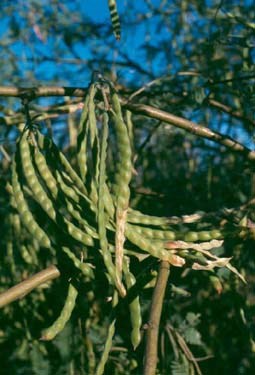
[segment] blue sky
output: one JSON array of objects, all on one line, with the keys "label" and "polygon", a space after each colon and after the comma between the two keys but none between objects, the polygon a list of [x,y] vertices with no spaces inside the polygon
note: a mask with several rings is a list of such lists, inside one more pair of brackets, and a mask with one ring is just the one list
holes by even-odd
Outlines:
[{"label": "blue sky", "polygon": [[[179,64],[174,51],[183,44],[183,30],[173,36],[170,23],[170,27],[164,26],[158,32],[157,25],[158,17],[147,17],[145,22],[141,22],[131,29],[125,24],[127,19],[135,20],[138,13],[149,15],[145,1],[117,0],[118,7],[121,18],[122,36],[119,42],[115,41],[112,34],[113,47],[108,50],[108,57],[113,63],[119,60],[122,52],[131,59],[142,65],[145,69],[151,70],[154,76],[160,76],[167,73],[172,74],[184,68]],[[13,51],[17,56],[19,71],[14,71],[9,76],[9,85],[14,77],[21,78],[22,85],[32,81],[33,72],[37,82],[52,82],[77,86],[88,83],[90,74],[89,70],[81,77],[77,72],[77,65],[71,63],[72,56],[66,47],[60,46],[64,39],[63,30],[58,29],[58,15],[55,24],[57,32],[49,30],[46,39],[42,41],[35,37],[35,33],[31,29],[28,35],[21,35],[22,39],[13,46]],[[59,3],[59,10],[63,7],[68,8],[70,13],[69,21],[70,33],[75,32],[75,12],[80,11],[84,19],[99,24],[110,25],[110,18],[107,0],[100,0],[74,1],[66,0]],[[99,39],[91,39],[89,35],[84,32],[84,39],[76,43],[75,49],[80,58],[84,60],[89,59],[104,50],[108,47],[108,41],[102,32]],[[157,57],[153,56],[153,65],[149,67],[142,48],[146,43],[157,48],[158,42],[165,42],[169,47],[169,54],[168,58],[171,62],[171,71],[167,66],[168,62],[164,61],[164,57],[158,53]],[[200,44],[199,28],[208,27],[208,19],[193,14],[189,11],[186,16],[187,30],[197,34],[198,49]],[[31,1],[19,0],[15,2],[7,1],[2,2],[6,10],[10,4],[15,4],[12,9],[17,14],[25,9],[25,17],[29,16],[30,4],[36,4],[40,7],[46,3],[50,7],[51,2],[47,0],[42,1],[36,0]],[[0,39],[4,41],[8,30],[8,19],[3,11],[0,24]],[[134,73],[133,68],[113,67],[119,75],[131,80]],[[179,8],[178,3],[173,2],[171,9],[172,13],[169,18],[177,16]],[[49,59],[40,65],[37,60],[41,52]],[[140,76],[140,85],[148,82],[152,77]],[[50,58],[59,58],[71,62],[67,64],[49,60]],[[63,49],[61,55],[55,55],[55,45]],[[153,6],[157,7],[161,4],[161,0],[152,0]],[[216,0],[207,0],[207,5],[217,4]],[[24,21],[16,16],[16,20],[21,26]],[[188,45],[183,53],[189,54]],[[61,71],[62,81],[58,82],[60,75]],[[252,0],[245,0],[246,5]],[[232,0],[232,4],[239,2]],[[34,13],[34,19],[38,16]],[[95,48],[91,52],[91,46]],[[225,5],[230,3],[226,1]],[[39,19],[39,25],[42,20]]]},{"label": "blue sky", "polygon": [[[32,75],[27,77],[27,71],[34,72],[36,81],[54,81],[54,77],[60,65],[53,61],[45,61],[40,67],[37,61],[39,51],[49,57],[54,58],[54,50],[56,41],[60,45],[63,38],[60,31],[59,35],[49,32],[45,41],[40,41],[34,34],[32,29],[26,37],[21,35],[21,39],[13,45],[12,50],[18,57],[19,72],[17,71],[10,75],[9,82],[5,83],[12,84],[11,79],[16,75],[16,79],[20,78],[21,84],[27,86],[29,81],[32,82]],[[127,54],[133,60],[142,63],[144,59],[140,47],[144,42],[146,33],[157,41],[157,34],[154,29],[154,20],[147,19],[146,24],[146,31],[144,23],[138,24],[134,32],[130,32],[129,28],[125,24],[125,9],[130,7],[130,0],[118,0],[118,8],[122,22],[122,36],[120,41],[114,43],[114,48],[108,51],[108,56],[109,60],[116,61],[119,57],[120,52]],[[62,5],[70,10],[71,14],[70,19],[70,25],[72,25],[73,10],[80,10],[85,20],[89,19],[94,23],[109,25],[111,24],[107,0],[83,1],[78,0],[72,1],[63,1]],[[25,20],[16,15],[25,10],[25,17],[29,15],[29,6],[32,4],[23,0],[18,0],[13,8],[16,21],[21,28]],[[84,37],[84,42],[77,43],[75,49],[80,57],[85,60],[92,57],[91,50],[86,41],[87,37],[85,32]],[[65,78],[63,83],[71,85],[79,85],[80,77],[76,76],[77,66],[70,63],[67,68],[71,74]],[[3,12],[0,24],[0,36],[2,40],[8,37],[9,21],[10,17],[5,17]],[[134,10],[134,19],[137,12],[145,13],[149,11],[144,1],[133,2]],[[100,39],[92,41],[100,53],[107,44],[107,39],[103,40],[103,33]],[[132,69],[118,69],[118,73],[122,75],[132,75]],[[62,55],[57,57],[71,59],[67,49]],[[51,4],[46,0],[42,2],[34,1],[33,3],[43,4]],[[6,1],[4,4],[6,10],[11,3]],[[156,6],[160,3],[160,0],[156,0],[152,3]],[[88,82],[89,78],[84,77],[82,83]],[[64,76],[64,70],[62,70],[62,76]],[[73,25],[75,31],[75,21]],[[114,41],[114,35],[111,40]]]},{"label": "blue sky", "polygon": [[[183,29],[173,37],[173,31],[162,24],[159,32],[157,28],[158,17],[147,17],[145,22],[138,23],[135,28],[130,29],[126,24],[126,20],[135,20],[139,12],[143,15],[148,14],[148,9],[144,1],[117,0],[118,7],[121,18],[122,36],[119,42],[115,40],[113,34],[111,38],[112,46],[107,52],[107,58],[113,62],[112,69],[115,70],[119,81],[124,77],[126,83],[135,77],[135,83],[138,87],[150,81],[152,77],[136,74],[132,67],[114,66],[114,62],[121,60],[121,53],[125,53],[131,59],[138,62],[142,67],[152,72],[156,76],[161,76],[166,74],[174,75],[176,71],[188,68],[192,69],[192,61],[189,61],[189,49],[186,45],[182,53],[187,54],[186,59],[189,65],[185,67],[177,63],[176,50],[182,48],[183,40]],[[44,41],[37,37],[32,27],[26,36],[21,33],[20,40],[12,47],[12,51],[16,56],[16,67],[12,67],[8,59],[4,59],[4,49],[0,57],[2,61],[2,77],[6,77],[3,84],[15,85],[20,78],[19,85],[28,86],[40,84],[52,84],[82,86],[86,87],[90,81],[91,69],[86,69],[86,64],[81,76],[77,69],[78,65],[71,62],[72,56],[64,44],[64,38],[63,31],[58,23],[60,19],[56,18],[55,30],[48,30],[47,35]],[[70,33],[75,32],[75,11],[80,11],[85,19],[97,24],[111,25],[107,0],[89,0],[85,1],[79,0],[74,1],[66,0],[55,4],[61,7],[69,8],[70,15]],[[109,39],[104,38],[103,31],[98,38],[92,38],[84,31],[84,39],[76,43],[75,49],[80,58],[84,61],[93,57],[108,48]],[[4,10],[13,4],[13,11],[16,15],[16,21],[21,25],[25,22],[16,14],[25,10],[25,18],[29,15],[29,7],[33,4],[40,6],[48,4],[49,9],[52,3],[48,0],[41,1],[37,0],[30,1],[17,0],[17,2],[3,1],[2,5]],[[211,20],[193,14],[189,11],[185,17],[188,32],[190,29],[197,39],[197,48],[199,51],[200,43],[199,28],[207,27]],[[160,41],[166,43],[168,50],[168,62],[159,52],[153,59],[151,68],[141,46],[151,45],[157,47]],[[8,27],[9,17],[3,12],[1,17],[0,28],[0,39],[4,44],[8,35]],[[170,8],[173,12],[169,17],[171,27],[171,18],[178,14],[179,5],[178,1]],[[53,61],[37,62],[41,53]],[[63,51],[58,55],[54,54],[56,44]],[[57,62],[54,58],[67,59],[70,63]],[[162,0],[153,0],[153,5],[158,7]],[[207,0],[207,6],[215,4],[217,0]],[[43,33],[43,18],[39,23]],[[231,5],[240,3],[236,0],[232,0]],[[252,0],[245,0],[245,4],[251,4]],[[35,20],[38,15],[34,12]],[[195,110],[192,116],[196,117]],[[229,1],[224,5],[230,5]]]}]

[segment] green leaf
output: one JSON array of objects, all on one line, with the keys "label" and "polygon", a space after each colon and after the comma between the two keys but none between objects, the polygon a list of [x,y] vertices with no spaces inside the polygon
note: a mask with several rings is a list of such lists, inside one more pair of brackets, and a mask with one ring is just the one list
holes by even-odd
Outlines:
[{"label": "green leaf", "polygon": [[201,334],[193,327],[189,327],[184,333],[183,335],[188,344],[200,346],[202,345],[201,337]]},{"label": "green leaf", "polygon": [[200,314],[196,314],[192,312],[188,312],[186,316],[186,321],[187,321],[189,325],[196,326],[200,321]]}]

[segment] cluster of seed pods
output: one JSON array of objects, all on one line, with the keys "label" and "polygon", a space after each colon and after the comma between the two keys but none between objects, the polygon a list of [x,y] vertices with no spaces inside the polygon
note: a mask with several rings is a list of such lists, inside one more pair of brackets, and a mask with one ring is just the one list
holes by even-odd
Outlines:
[{"label": "cluster of seed pods", "polygon": [[[77,172],[51,138],[44,135],[36,128],[25,127],[17,142],[17,147],[12,166],[12,199],[16,214],[14,218],[16,227],[21,223],[26,229],[37,246],[44,248],[51,254],[52,249],[59,251],[70,260],[77,271],[90,280],[95,277],[93,256],[101,256],[105,267],[104,271],[109,282],[122,298],[128,295],[128,289],[136,287],[136,277],[132,270],[132,256],[136,253],[167,261],[174,265],[173,256],[177,250],[172,251],[168,241],[200,242],[224,238],[222,230],[214,229],[200,231],[174,230],[170,219],[146,215],[130,207],[130,185],[133,170],[132,159],[132,125],[130,112],[124,116],[118,95],[110,83],[107,88],[107,94],[105,94],[105,82],[92,82],[85,100],[78,131],[77,146],[77,158],[78,170]],[[67,298],[62,311],[56,321],[42,333],[42,339],[51,340],[64,328],[75,306],[78,291],[71,281],[68,289]],[[138,290],[135,297],[129,302],[131,329],[131,341],[135,349],[139,345],[141,338],[140,331],[142,323]],[[109,144],[109,127],[113,127],[116,149],[115,174],[111,179],[108,173],[107,159]],[[110,325],[107,345],[110,346],[114,332],[114,320]],[[23,247],[24,256],[28,260],[32,255]],[[46,224],[40,219],[42,211],[47,219]],[[98,105],[98,97],[104,97],[104,102]],[[105,362],[107,350],[104,354],[104,358],[101,363]],[[101,373],[102,364],[97,370]],[[77,253],[83,253],[80,259]],[[88,253],[90,262],[86,262]],[[178,266],[184,265],[184,260]]]}]

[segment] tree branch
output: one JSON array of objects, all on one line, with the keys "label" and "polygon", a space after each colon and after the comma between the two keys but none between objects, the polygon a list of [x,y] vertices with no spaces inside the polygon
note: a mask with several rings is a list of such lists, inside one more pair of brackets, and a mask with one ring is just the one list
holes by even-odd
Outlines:
[{"label": "tree branch", "polygon": [[34,289],[40,285],[44,283],[59,277],[60,276],[60,272],[56,266],[52,265],[47,268],[39,272],[23,281],[4,292],[0,294],[0,308],[5,306],[10,303],[18,299],[22,298],[29,293]]},{"label": "tree branch", "polygon": [[144,361],[144,370],[143,375],[155,375],[156,371],[158,356],[158,341],[159,327],[162,309],[165,292],[168,279],[170,271],[170,266],[169,262],[165,261],[161,261],[158,275],[155,287],[153,293],[150,311],[150,315],[148,325],[146,339],[146,345]]},{"label": "tree branch", "polygon": [[38,97],[55,96],[65,96],[84,97],[87,92],[87,88],[68,87],[52,86],[41,86],[28,88],[16,87],[12,87],[0,86],[0,96],[9,97],[17,97],[21,98],[23,97],[27,97],[31,100]]},{"label": "tree branch", "polygon": [[249,123],[254,126],[255,126],[255,121],[245,116],[242,111],[235,110],[232,108],[216,100],[212,99],[209,98],[208,101],[209,105],[210,105],[236,118],[236,119],[244,121]]},{"label": "tree branch", "polygon": [[200,137],[210,140],[223,145],[232,151],[238,152],[243,154],[250,160],[255,161],[255,152],[251,150],[235,140],[220,133],[212,130],[200,124],[197,124],[191,121],[181,117],[172,114],[151,106],[140,104],[124,103],[124,107],[132,112],[137,113],[151,117],[170,124],[177,127],[185,130]]},{"label": "tree branch", "polygon": [[[185,130],[200,137],[210,140],[223,145],[232,151],[238,152],[244,154],[249,160],[254,161],[255,159],[255,152],[249,149],[240,143],[229,137],[218,132],[212,130],[203,125],[195,123],[182,117],[177,116],[154,107],[148,105],[128,103],[122,100],[123,107],[130,110],[132,112],[137,113],[154,118]],[[87,92],[87,88],[61,87],[52,86],[46,87],[41,86],[41,87],[26,88],[8,87],[0,86],[0,96],[11,97],[17,97],[21,98],[26,97],[31,100],[43,96],[67,96],[84,97]]]}]

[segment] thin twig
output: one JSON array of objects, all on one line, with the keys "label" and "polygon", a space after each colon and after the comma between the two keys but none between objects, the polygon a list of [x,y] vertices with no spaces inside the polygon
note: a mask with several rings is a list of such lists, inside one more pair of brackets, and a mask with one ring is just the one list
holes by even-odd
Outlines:
[{"label": "thin twig", "polygon": [[56,266],[52,265],[39,272],[9,289],[6,291],[0,294],[0,308],[3,307],[16,300],[23,297],[42,284],[59,277],[60,276],[60,272]]},{"label": "thin twig", "polygon": [[144,361],[144,370],[143,375],[155,375],[156,371],[158,356],[158,341],[159,327],[162,309],[165,292],[168,279],[170,271],[170,264],[166,261],[161,261],[159,271],[152,298],[149,320],[146,337],[146,345]]},{"label": "thin twig", "polygon": [[209,105],[210,105],[222,111],[239,120],[246,121],[244,122],[249,122],[251,125],[255,126],[255,121],[254,121],[250,118],[246,117],[242,111],[239,111],[232,108],[216,100],[212,99],[209,98],[208,101]]},{"label": "thin twig", "polygon": [[192,362],[195,368],[198,375],[202,375],[202,373],[198,364],[193,354],[186,343],[183,337],[175,330],[175,334],[179,345],[180,347],[184,353],[187,359]]},{"label": "thin twig", "polygon": [[7,151],[5,149],[3,145],[0,145],[0,152],[2,153],[4,157],[7,161],[9,163],[11,162],[11,158]]},{"label": "thin twig", "polygon": [[184,72],[179,72],[175,75],[173,76],[165,75],[155,79],[147,83],[136,91],[131,94],[128,100],[130,102],[135,96],[139,95],[153,85],[157,84],[161,82],[168,82],[172,81],[178,77],[179,76],[194,76],[196,77],[201,75],[201,73],[194,71],[182,71]]}]

